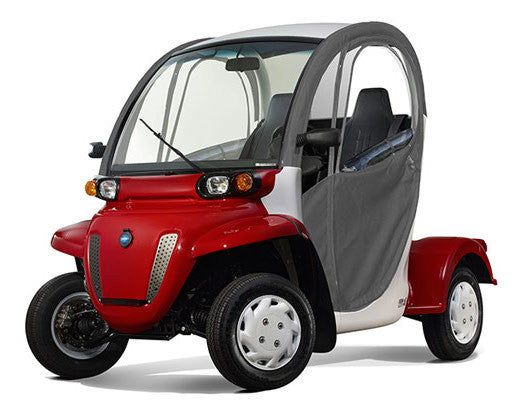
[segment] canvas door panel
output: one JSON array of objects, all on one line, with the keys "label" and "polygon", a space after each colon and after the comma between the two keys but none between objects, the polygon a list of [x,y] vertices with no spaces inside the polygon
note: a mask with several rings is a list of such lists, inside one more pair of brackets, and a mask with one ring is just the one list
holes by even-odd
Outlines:
[{"label": "canvas door panel", "polygon": [[303,197],[303,212],[305,224],[315,245],[327,277],[335,311],[355,311],[365,307],[382,295],[391,281],[396,271],[413,223],[418,197],[419,173],[409,157],[410,148],[405,148],[381,162],[360,172],[341,172],[330,176],[305,193]]}]

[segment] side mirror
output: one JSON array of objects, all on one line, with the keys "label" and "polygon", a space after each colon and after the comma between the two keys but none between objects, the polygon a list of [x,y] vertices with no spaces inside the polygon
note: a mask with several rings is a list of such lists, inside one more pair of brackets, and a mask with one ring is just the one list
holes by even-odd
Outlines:
[{"label": "side mirror", "polygon": [[91,144],[90,142],[90,147],[88,155],[90,158],[94,158],[99,159],[97,158],[102,158],[104,154],[106,146],[101,142],[92,142]]},{"label": "side mirror", "polygon": [[325,129],[317,129],[297,136],[297,147],[307,145],[311,145],[317,147],[332,147],[340,145],[340,130],[332,128],[327,128]]}]

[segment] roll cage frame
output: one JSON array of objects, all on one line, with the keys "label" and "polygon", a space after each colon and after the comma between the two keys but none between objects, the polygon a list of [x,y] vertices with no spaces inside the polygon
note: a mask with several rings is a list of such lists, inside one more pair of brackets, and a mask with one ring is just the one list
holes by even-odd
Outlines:
[{"label": "roll cage frame", "polygon": [[[347,52],[359,47],[380,46],[397,49],[402,56],[401,60],[406,76],[411,97],[413,138],[409,143],[416,143],[416,134],[423,131],[423,118],[426,114],[423,83],[420,66],[415,52],[410,42],[400,30],[388,24],[375,22],[350,25],[338,30],[325,38],[290,36],[273,36],[240,38],[200,44],[210,38],[199,39],[185,43],[173,49],[157,60],[136,85],[121,111],[112,131],[102,161],[99,173],[103,176],[110,176],[112,163],[119,139],[128,117],[144,89],[159,69],[173,57],[191,52],[214,47],[238,43],[265,42],[271,41],[280,42],[297,42],[318,44],[307,62],[297,83],[287,117],[281,151],[277,166],[301,166],[302,148],[296,146],[297,135],[306,132],[313,99],[322,76],[336,55],[340,54],[339,70]],[[339,95],[334,94],[334,105],[337,106]],[[341,79],[339,74],[335,82],[336,88]],[[217,169],[204,168],[206,172]],[[337,107],[333,114],[337,117]],[[180,174],[188,171],[180,170]]]}]

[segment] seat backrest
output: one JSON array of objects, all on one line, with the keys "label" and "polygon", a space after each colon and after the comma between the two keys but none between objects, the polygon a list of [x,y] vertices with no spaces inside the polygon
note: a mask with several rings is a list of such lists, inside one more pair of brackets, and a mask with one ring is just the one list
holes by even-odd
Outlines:
[{"label": "seat backrest", "polygon": [[270,145],[273,139],[273,135],[278,129],[284,125],[293,94],[291,93],[275,94],[271,99],[267,113],[263,121],[248,138],[244,146],[240,155],[240,159],[248,159],[253,160],[270,158]]},{"label": "seat backrest", "polygon": [[387,90],[383,88],[366,88],[361,90],[358,96],[353,114],[351,118],[347,120],[341,149],[340,168],[343,167],[346,161],[362,152],[386,139],[394,118]]}]

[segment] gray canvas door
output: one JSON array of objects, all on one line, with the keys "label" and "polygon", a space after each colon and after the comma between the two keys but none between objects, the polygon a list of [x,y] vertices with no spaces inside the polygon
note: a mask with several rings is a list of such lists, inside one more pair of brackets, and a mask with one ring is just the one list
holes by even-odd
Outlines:
[{"label": "gray canvas door", "polygon": [[[349,312],[359,310],[367,306],[385,292],[397,270],[400,259],[407,245],[414,219],[418,199],[423,136],[424,106],[420,70],[414,54],[403,53],[387,43],[372,40],[367,43],[359,42],[356,48],[344,48],[336,68],[338,82],[327,92],[335,94],[332,98],[330,125],[342,129],[342,146],[330,151],[330,164],[328,174],[304,192],[302,197],[303,219],[321,260],[328,282],[335,311]],[[357,66],[364,54],[373,47],[387,52],[393,59],[393,69],[408,80],[402,82],[407,98],[406,104],[396,101],[396,89],[388,89],[384,78],[379,82],[377,77],[365,84],[357,84]],[[325,92],[322,79],[318,88],[311,93],[317,98]],[[319,100],[315,99],[312,110],[324,111],[314,106]],[[376,68],[373,73],[382,73]],[[309,115],[309,125],[313,118]]]}]

